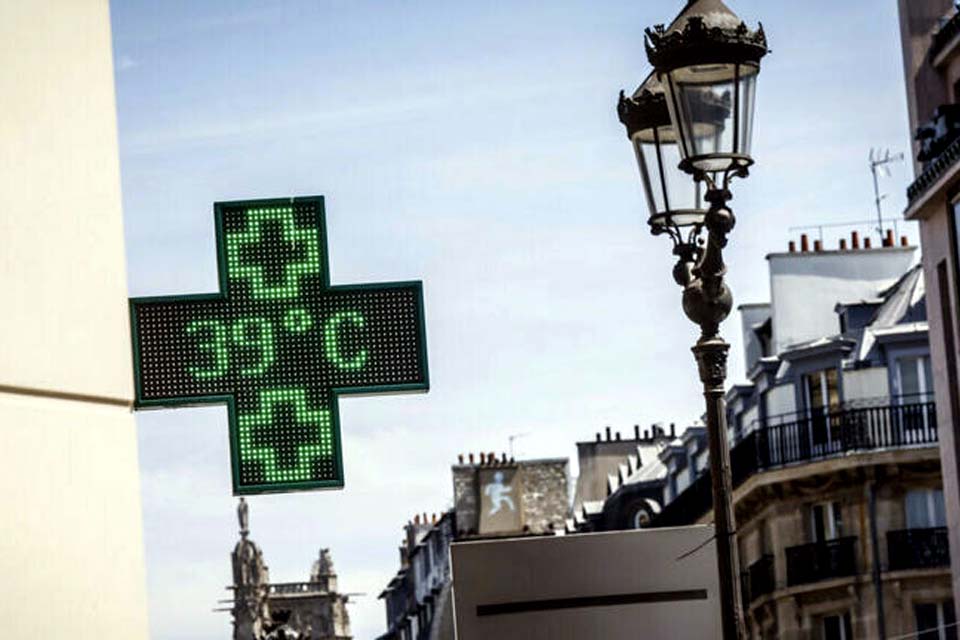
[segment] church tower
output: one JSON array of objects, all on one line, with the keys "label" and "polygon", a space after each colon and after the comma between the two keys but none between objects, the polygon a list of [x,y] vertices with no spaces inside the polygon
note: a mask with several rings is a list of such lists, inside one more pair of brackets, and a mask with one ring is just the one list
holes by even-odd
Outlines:
[{"label": "church tower", "polygon": [[238,507],[240,539],[231,555],[233,571],[233,605],[230,610],[233,618],[233,640],[352,640],[347,606],[350,596],[338,592],[338,579],[329,548],[321,548],[318,559],[313,563],[308,582],[271,583],[262,551],[249,537],[248,504],[241,498]]},{"label": "church tower", "polygon": [[248,505],[242,497],[238,506],[238,515],[241,539],[236,545],[231,555],[233,574],[234,603],[232,610],[234,629],[233,640],[262,640],[266,631],[264,623],[270,619],[268,599],[269,589],[269,579],[268,568],[264,563],[262,551],[249,537]]}]

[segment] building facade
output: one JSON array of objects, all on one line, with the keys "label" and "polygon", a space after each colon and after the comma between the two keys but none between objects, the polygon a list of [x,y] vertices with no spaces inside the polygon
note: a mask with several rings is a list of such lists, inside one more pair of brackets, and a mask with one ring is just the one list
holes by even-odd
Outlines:
[{"label": "building facade", "polygon": [[405,536],[400,548],[400,569],[380,595],[385,604],[387,630],[379,640],[454,640],[453,600],[451,590],[455,585],[449,562],[451,545],[458,542],[482,539],[553,535],[562,532],[570,514],[569,491],[569,460],[564,458],[514,461],[503,454],[499,458],[491,452],[461,456],[452,468],[454,508],[437,517],[417,516],[405,525]]},{"label": "building facade", "polygon": [[910,132],[915,135],[913,151],[915,179],[908,189],[907,219],[919,221],[924,273],[929,286],[928,297],[931,361],[940,430],[940,444],[950,541],[953,560],[954,597],[960,597],[960,487],[958,483],[958,465],[960,461],[960,400],[958,386],[958,341],[960,324],[960,246],[957,241],[960,218],[960,15],[951,0],[898,0]]},{"label": "building facade", "polygon": [[[847,640],[882,637],[956,638],[938,439],[938,416],[933,398],[923,269],[913,263],[915,249],[887,242],[880,248],[860,249],[857,237],[848,249],[789,252],[769,255],[771,303],[741,308],[749,382],[733,386],[728,392],[733,484],[746,619],[750,638]],[[665,490],[663,507],[653,526],[671,526],[710,522],[712,501],[709,472],[701,461],[694,479],[678,494]],[[672,457],[683,456],[689,474],[691,455],[682,448],[665,451],[662,462],[669,467]]]},{"label": "building facade", "polygon": [[289,583],[271,583],[261,548],[249,537],[248,506],[242,497],[238,507],[240,538],[231,554],[233,574],[233,603],[230,609],[233,621],[233,640],[351,640],[350,622],[347,610],[348,596],[339,592],[337,576],[329,549],[321,549],[318,558],[314,563],[308,581]]}]

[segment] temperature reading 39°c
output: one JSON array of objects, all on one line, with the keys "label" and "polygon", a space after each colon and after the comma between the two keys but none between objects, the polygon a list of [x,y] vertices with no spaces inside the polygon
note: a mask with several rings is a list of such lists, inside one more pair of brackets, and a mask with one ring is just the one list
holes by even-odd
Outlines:
[{"label": "temperature reading 39\u00b0c", "polygon": [[221,293],[131,300],[138,406],[226,402],[229,410],[235,494],[343,486],[337,395],[348,393],[371,393],[426,390],[428,384],[421,284],[417,282],[329,286],[322,198],[215,204]]},{"label": "temperature reading 39\u00b0c", "polygon": [[[195,348],[201,355],[202,362],[187,368],[196,379],[212,379],[225,376],[231,368],[231,356],[239,376],[255,377],[264,375],[275,362],[277,352],[275,327],[269,318],[255,316],[239,318],[232,322],[215,319],[199,319],[186,324],[185,332],[197,338]],[[352,335],[344,339],[344,334],[355,334],[365,326],[364,316],[356,311],[343,311],[335,313],[317,327],[308,311],[302,309],[292,309],[285,313],[279,330],[299,335],[314,330],[319,332],[317,338],[323,341],[323,354],[332,365],[343,370],[361,370],[368,361],[368,350],[358,345],[364,338]]]}]

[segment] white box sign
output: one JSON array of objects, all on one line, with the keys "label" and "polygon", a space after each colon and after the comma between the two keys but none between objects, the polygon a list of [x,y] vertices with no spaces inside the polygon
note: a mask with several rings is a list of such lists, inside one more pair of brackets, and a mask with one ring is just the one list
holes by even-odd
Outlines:
[{"label": "white box sign", "polygon": [[628,640],[685,639],[709,640],[721,638],[716,553],[712,525],[677,528],[456,543],[451,547],[457,640]]}]

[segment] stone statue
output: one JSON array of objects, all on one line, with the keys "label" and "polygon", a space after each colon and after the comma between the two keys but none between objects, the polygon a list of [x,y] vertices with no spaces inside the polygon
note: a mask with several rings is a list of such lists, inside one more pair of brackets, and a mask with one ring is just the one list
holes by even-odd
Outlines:
[{"label": "stone statue", "polygon": [[244,539],[249,533],[249,513],[248,506],[244,498],[241,496],[237,510],[238,514],[238,518],[240,526],[240,534]]}]

